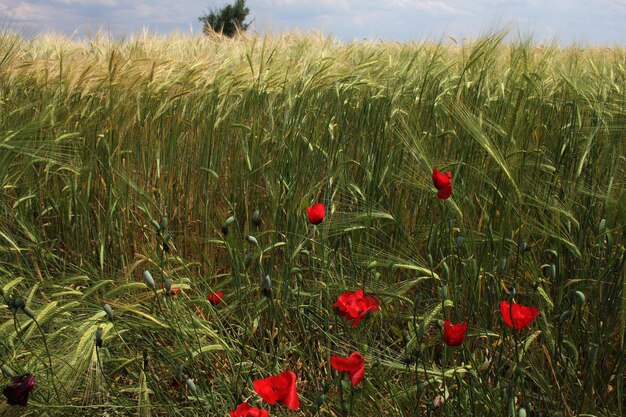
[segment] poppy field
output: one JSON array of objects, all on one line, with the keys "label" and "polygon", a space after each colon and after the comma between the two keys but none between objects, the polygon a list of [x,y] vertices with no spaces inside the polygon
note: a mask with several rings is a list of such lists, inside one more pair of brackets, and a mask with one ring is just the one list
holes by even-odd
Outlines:
[{"label": "poppy field", "polygon": [[365,41],[343,44],[313,33],[229,38],[143,35],[118,41],[99,34],[86,41],[46,34],[29,40],[4,30],[0,35],[0,369],[0,415],[15,416],[480,416],[626,416],[626,283],[625,276],[626,172],[626,48],[563,47],[511,39],[499,31],[472,41],[389,43]]}]

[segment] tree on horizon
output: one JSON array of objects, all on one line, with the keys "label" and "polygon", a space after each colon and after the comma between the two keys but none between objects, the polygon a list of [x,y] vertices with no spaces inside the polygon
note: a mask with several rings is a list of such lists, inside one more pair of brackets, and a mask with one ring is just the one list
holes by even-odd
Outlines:
[{"label": "tree on horizon", "polygon": [[203,32],[208,35],[210,33],[214,32],[221,33],[226,36],[231,37],[235,36],[238,32],[247,30],[249,24],[243,23],[249,14],[249,10],[245,4],[245,0],[236,0],[234,4],[230,4],[224,7],[220,10],[213,10],[207,15],[199,17],[199,21],[203,23]]}]

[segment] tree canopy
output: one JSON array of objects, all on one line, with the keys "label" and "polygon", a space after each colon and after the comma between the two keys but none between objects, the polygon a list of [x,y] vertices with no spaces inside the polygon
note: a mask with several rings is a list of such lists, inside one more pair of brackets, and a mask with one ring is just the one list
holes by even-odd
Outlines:
[{"label": "tree canopy", "polygon": [[217,32],[229,37],[233,37],[238,31],[244,31],[248,28],[249,24],[243,23],[249,13],[249,9],[245,6],[245,0],[236,0],[234,4],[230,4],[224,7],[220,10],[213,10],[207,15],[198,18],[203,24],[203,31],[206,35],[211,32]]}]

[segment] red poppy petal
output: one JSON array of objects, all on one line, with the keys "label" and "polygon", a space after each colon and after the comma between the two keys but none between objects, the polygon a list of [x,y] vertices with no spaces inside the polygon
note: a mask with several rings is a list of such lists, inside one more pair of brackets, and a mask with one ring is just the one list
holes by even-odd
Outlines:
[{"label": "red poppy petal", "polygon": [[353,386],[357,386],[362,380],[364,376],[364,366],[361,366],[358,370],[350,375]]},{"label": "red poppy petal", "polygon": [[447,186],[443,186],[443,187],[439,189],[437,194],[438,198],[443,199],[447,199],[451,196],[452,192],[452,186],[448,185]]}]

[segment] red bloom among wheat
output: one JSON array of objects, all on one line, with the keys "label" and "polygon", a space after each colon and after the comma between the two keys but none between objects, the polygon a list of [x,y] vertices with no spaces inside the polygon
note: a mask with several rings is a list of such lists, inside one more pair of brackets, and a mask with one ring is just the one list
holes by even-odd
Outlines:
[{"label": "red bloom among wheat", "polygon": [[378,310],[380,303],[375,297],[364,294],[363,290],[361,289],[355,291],[348,291],[338,297],[333,306],[338,309],[338,315],[345,317],[347,321],[352,321],[352,328],[357,327],[361,319],[362,319],[370,312],[374,312]]},{"label": "red bloom among wheat", "polygon": [[331,366],[336,370],[348,373],[352,384],[356,386],[360,383],[364,376],[364,360],[360,353],[354,351],[348,358],[344,358],[337,356],[331,356],[330,361]]},{"label": "red bloom among wheat", "polygon": [[435,167],[433,171],[432,178],[433,184],[438,191],[437,196],[441,199],[447,199],[451,196],[452,192],[452,175],[450,171],[446,172],[445,174],[438,171]]},{"label": "red bloom among wheat", "polygon": [[500,310],[503,320],[507,326],[516,329],[522,329],[529,325],[540,313],[535,307],[530,307],[514,303],[512,305],[507,301],[502,301],[500,304]]},{"label": "red bloom among wheat", "polygon": [[325,205],[317,203],[311,207],[306,208],[308,216],[309,222],[315,225],[320,224],[324,220],[325,212]]},{"label": "red bloom among wheat", "polygon": [[287,407],[291,409],[297,409],[300,403],[296,388],[296,375],[291,371],[284,371],[281,374],[254,381],[253,382],[255,391],[260,395],[262,399],[270,404],[282,403]]},{"label": "red bloom among wheat", "polygon": [[446,320],[444,324],[444,329],[443,338],[445,343],[450,346],[457,346],[461,345],[464,341],[466,334],[467,329],[467,325],[465,322],[461,323],[457,323],[453,325],[450,324],[450,320]]}]

